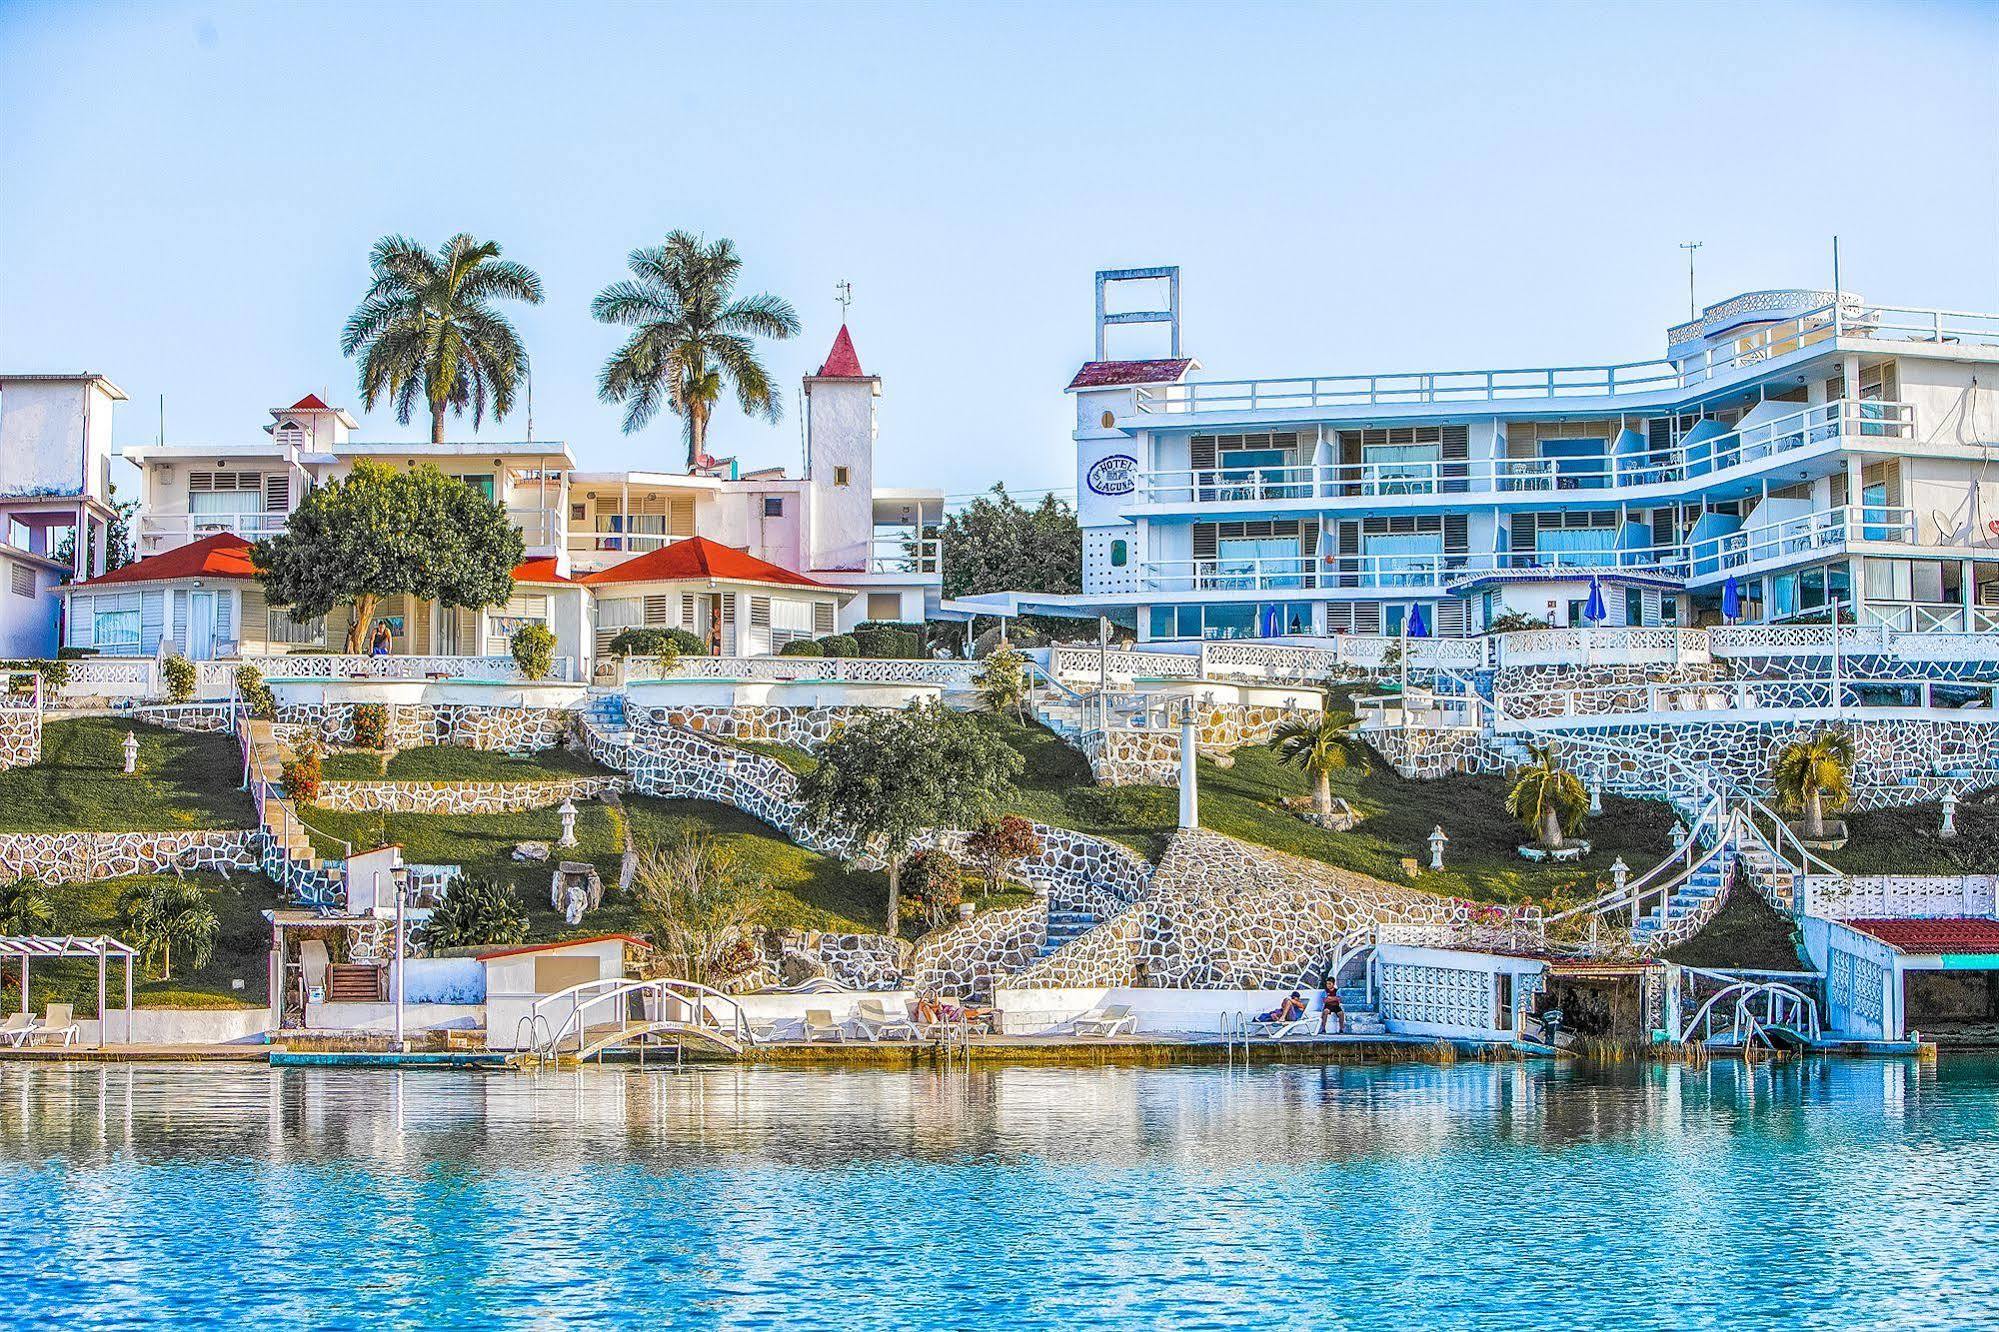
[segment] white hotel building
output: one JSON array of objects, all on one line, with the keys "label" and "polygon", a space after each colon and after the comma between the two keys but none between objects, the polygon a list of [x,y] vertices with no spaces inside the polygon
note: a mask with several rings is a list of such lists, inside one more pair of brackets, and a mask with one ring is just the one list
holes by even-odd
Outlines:
[{"label": "white hotel building", "polygon": [[[1419,609],[1428,633],[1472,635],[1509,610],[1562,626],[1584,623],[1594,580],[1608,626],[1716,622],[1730,579],[1746,623],[1840,616],[1910,630],[1999,628],[1999,316],[1892,307],[1816,290],[1762,290],[1730,298],[1667,330],[1665,359],[1606,365],[1216,381],[1191,378],[1199,364],[1180,354],[1177,268],[1099,273],[1097,355],[1074,376],[1079,515],[1084,528],[1084,595],[1011,601],[1010,610],[1060,606],[1134,621],[1142,641],[1401,633]],[[1150,360],[1104,359],[1107,325],[1169,324],[1171,356]],[[1167,287],[1166,309],[1106,314],[1105,291],[1139,280]]]}]

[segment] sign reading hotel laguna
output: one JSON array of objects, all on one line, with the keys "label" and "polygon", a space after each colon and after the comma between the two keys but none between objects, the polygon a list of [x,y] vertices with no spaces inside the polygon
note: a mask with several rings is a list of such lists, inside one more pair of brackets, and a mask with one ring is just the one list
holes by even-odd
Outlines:
[{"label": "sign reading hotel laguna", "polygon": [[1089,490],[1102,496],[1117,496],[1131,493],[1135,486],[1136,457],[1128,454],[1116,453],[1102,457],[1087,470],[1086,483]]}]

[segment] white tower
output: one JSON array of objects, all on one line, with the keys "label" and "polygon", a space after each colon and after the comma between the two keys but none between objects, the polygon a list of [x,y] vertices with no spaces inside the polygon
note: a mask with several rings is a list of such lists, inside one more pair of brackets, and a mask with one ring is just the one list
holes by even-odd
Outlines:
[{"label": "white tower", "polygon": [[880,378],[863,372],[847,328],[843,322],[827,358],[816,374],[804,377],[806,440],[805,476],[810,485],[807,567],[826,570],[866,570],[873,537],[873,453],[876,434],[876,401],[880,394]]}]

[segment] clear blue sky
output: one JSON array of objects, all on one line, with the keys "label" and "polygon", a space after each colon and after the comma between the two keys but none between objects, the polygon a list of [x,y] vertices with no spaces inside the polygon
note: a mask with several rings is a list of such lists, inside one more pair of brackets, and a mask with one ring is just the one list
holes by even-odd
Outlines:
[{"label": "clear blue sky", "polygon": [[[681,452],[673,419],[628,438],[592,383],[617,335],[588,319],[587,302],[632,249],[676,226],[735,238],[750,285],[790,297],[806,330],[767,358],[788,389],[822,357],[838,324],[834,282],[854,282],[853,335],[866,368],[883,376],[880,480],[969,492],[1002,478],[1019,490],[1074,485],[1066,379],[1089,353],[1093,269],[1160,262],[1184,266],[1186,345],[1214,377],[1601,362],[1654,356],[1686,301],[1681,241],[1698,239],[1702,300],[1750,287],[1829,283],[1829,236],[1841,233],[1846,285],[1884,302],[1999,310],[1999,3],[1924,4],[986,7],[369,4],[76,6],[0,3],[0,367],[101,370],[129,391],[117,437],[151,439],[162,392],[172,441],[253,439],[269,408],[313,390],[360,408],[337,330],[365,284],[368,245],[390,231],[436,243],[457,229],[496,239],[545,278],[547,304],[515,313],[535,361],[536,435],[567,440],[586,467],[673,466]],[[722,412],[710,445],[754,464],[797,462],[796,404],[777,428]],[[363,419],[370,438],[422,437],[381,409]]]}]

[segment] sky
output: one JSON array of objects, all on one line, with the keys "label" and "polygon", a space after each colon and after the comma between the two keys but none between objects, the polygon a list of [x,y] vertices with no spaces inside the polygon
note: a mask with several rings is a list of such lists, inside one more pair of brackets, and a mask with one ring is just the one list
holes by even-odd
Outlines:
[{"label": "sky", "polygon": [[[594,380],[620,334],[590,319],[589,297],[623,272],[624,255],[676,228],[732,238],[745,258],[741,290],[780,293],[799,309],[803,334],[763,353],[788,402],[778,426],[720,410],[709,447],[751,465],[798,465],[797,382],[823,359],[841,320],[835,283],[852,282],[851,331],[865,369],[882,377],[878,485],[1074,490],[1068,378],[1091,353],[1094,270],[1159,263],[1183,267],[1183,343],[1211,378],[1590,364],[1650,359],[1687,308],[1686,242],[1697,241],[1696,292],[1702,303],[1759,286],[1830,286],[1832,235],[1839,234],[1845,286],[1881,303],[1999,311],[1999,0],[1918,4],[945,5],[53,4],[0,1],[0,370],[104,372],[130,395],[114,426],[120,444],[165,436],[172,442],[251,441],[276,407],[317,391],[361,417],[366,439],[426,438],[426,422],[363,409],[338,330],[365,288],[370,244],[391,232],[436,245],[458,230],[494,240],[543,277],[547,302],[509,312],[533,356],[535,438],[566,440],[584,468],[678,468],[683,448],[671,417],[628,437]],[[519,414],[478,435],[521,439]]]}]

